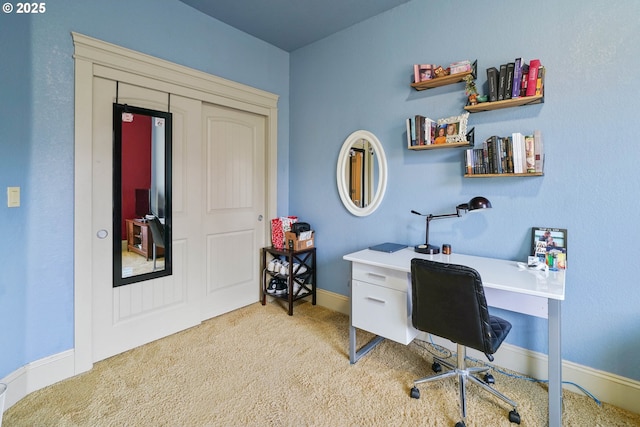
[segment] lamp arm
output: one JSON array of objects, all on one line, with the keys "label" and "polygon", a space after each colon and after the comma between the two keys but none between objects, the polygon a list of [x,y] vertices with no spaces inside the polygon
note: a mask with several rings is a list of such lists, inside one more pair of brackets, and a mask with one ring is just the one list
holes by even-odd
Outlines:
[{"label": "lamp arm", "polygon": [[434,215],[430,214],[426,216],[426,228],[425,243],[428,247],[429,243],[429,226],[430,222],[434,219],[439,219],[453,217],[460,217],[461,215],[460,210],[461,212],[461,209],[459,205],[457,208],[456,206],[456,213]]}]

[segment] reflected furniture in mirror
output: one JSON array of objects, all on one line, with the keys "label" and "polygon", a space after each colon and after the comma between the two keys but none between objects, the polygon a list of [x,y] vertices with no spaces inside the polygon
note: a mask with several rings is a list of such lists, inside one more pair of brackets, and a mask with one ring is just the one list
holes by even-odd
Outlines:
[{"label": "reflected furniture in mirror", "polygon": [[[113,286],[119,286],[172,274],[171,251],[171,164],[172,118],[171,113],[115,103],[113,107],[113,162]],[[154,234],[154,224],[158,228]]]},{"label": "reflected furniture in mirror", "polygon": [[147,260],[149,260],[151,253],[149,249],[151,248],[150,239],[152,239],[149,229],[149,225],[147,222],[143,222],[138,219],[126,219],[127,239],[127,251],[136,253],[142,256]]},{"label": "reflected furniture in mirror", "polygon": [[382,145],[375,135],[365,130],[358,130],[349,135],[343,144],[338,158],[336,176],[339,195],[345,208],[354,215],[359,216],[370,215],[378,208],[384,196],[387,182],[387,166],[386,157]]},{"label": "reflected furniture in mirror", "polygon": [[152,251],[153,267],[153,271],[157,271],[157,261],[158,257],[162,256],[164,252],[164,227],[157,216],[147,216],[149,227],[151,231],[152,237]]}]

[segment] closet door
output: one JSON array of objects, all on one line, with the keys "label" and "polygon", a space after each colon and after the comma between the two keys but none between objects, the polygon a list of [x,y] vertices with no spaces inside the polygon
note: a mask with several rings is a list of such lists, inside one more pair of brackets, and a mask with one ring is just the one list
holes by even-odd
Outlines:
[{"label": "closet door", "polygon": [[[171,111],[173,115],[172,173],[173,179],[173,271],[172,275],[117,287],[113,286],[112,264],[113,260],[112,239],[120,239],[119,230],[112,230],[113,194],[112,104],[116,97],[116,81],[95,77],[94,82],[93,117],[93,145],[92,214],[93,230],[108,230],[94,239],[92,255],[92,308],[93,362],[98,361],[198,324],[200,320],[200,297],[203,293],[201,267],[202,239],[197,226],[200,221],[200,200],[197,190],[202,177],[200,171],[200,102],[176,96],[171,96]],[[146,88],[118,83],[118,103],[163,111],[168,109],[168,94]]]},{"label": "closet door", "polygon": [[264,116],[211,104],[204,104],[202,109],[203,157],[203,177],[202,195],[203,203],[202,230],[205,241],[204,257],[206,266],[205,277],[206,294],[203,300],[202,313],[204,319],[259,301],[259,249],[265,245],[265,169],[266,121]]}]

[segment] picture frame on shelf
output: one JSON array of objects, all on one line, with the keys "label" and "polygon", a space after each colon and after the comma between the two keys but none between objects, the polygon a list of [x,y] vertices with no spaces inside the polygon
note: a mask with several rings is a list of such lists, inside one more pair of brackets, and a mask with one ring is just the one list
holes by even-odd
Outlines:
[{"label": "picture frame on shelf", "polygon": [[446,128],[446,143],[467,142],[467,125],[469,113],[465,113],[458,116],[452,116],[447,118],[439,119],[437,122],[437,128]]},{"label": "picture frame on shelf", "polygon": [[567,259],[567,229],[538,227],[532,227],[532,250],[531,255],[537,257],[539,261],[548,265],[550,269],[566,269]]}]

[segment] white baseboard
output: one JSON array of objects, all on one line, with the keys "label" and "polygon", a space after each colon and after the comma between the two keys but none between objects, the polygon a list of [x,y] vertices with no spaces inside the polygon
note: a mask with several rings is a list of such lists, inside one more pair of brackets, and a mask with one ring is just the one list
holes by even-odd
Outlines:
[{"label": "white baseboard", "polygon": [[70,350],[35,361],[24,366],[0,380],[8,386],[6,391],[5,402],[5,410],[9,408],[24,397],[33,392],[45,387],[74,376],[74,350]]},{"label": "white baseboard", "polygon": [[[640,400],[640,382],[610,373],[583,366],[569,361],[563,361],[562,365],[563,381],[575,383],[587,390],[599,400],[633,412],[638,412],[637,404]],[[8,385],[5,401],[5,410],[27,395],[44,387],[74,376],[74,350],[69,350],[64,352],[33,362],[15,371],[0,381]],[[547,355],[504,343],[496,354],[493,364],[538,379],[548,379]],[[340,294],[317,289],[317,305],[348,315],[350,311],[350,301],[348,297]],[[434,343],[455,351],[455,344],[438,337],[433,337]],[[481,360],[486,360],[483,354],[474,350],[468,350],[468,356]],[[564,387],[574,392],[583,393],[579,389],[565,383]],[[418,337],[430,342],[426,334]]]},{"label": "white baseboard", "polygon": [[[585,389],[599,400],[636,413],[639,411],[638,404],[640,400],[640,382],[614,374],[584,366],[569,361],[563,360],[562,367],[563,388],[582,394],[580,389],[568,383],[574,383]],[[548,359],[547,355],[505,343],[495,355],[494,365],[518,372],[526,376],[544,380],[548,379]],[[317,289],[317,303],[322,306],[348,315],[350,311],[350,302],[348,297],[320,289]],[[433,337],[433,342],[455,352],[457,346],[450,341],[437,337]],[[480,352],[470,349],[466,355],[485,362],[487,358]],[[431,341],[426,334],[420,334],[418,338],[430,342]]]}]

